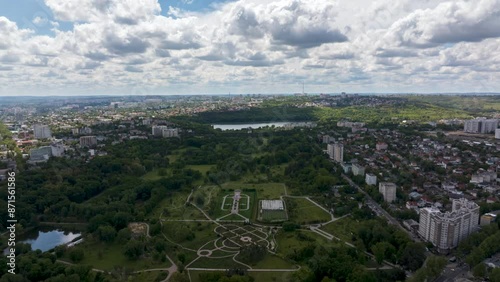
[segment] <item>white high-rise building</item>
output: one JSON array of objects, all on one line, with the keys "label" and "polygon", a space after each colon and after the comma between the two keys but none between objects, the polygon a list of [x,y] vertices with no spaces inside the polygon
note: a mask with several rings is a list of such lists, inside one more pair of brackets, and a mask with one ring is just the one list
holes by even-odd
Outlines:
[{"label": "white high-rise building", "polygon": [[52,156],[56,157],[60,157],[64,155],[65,149],[64,145],[61,143],[54,143],[56,144],[51,144]]},{"label": "white high-rise building", "polygon": [[163,130],[169,128],[166,126],[152,126],[152,135],[157,136],[163,136]]},{"label": "white high-rise building", "polygon": [[97,140],[96,136],[83,136],[81,137],[80,138],[80,146],[83,147],[92,147],[96,145],[97,145]]},{"label": "white high-rise building", "polygon": [[369,173],[367,173],[365,179],[366,184],[371,185],[376,185],[377,183],[377,176],[373,174]]},{"label": "white high-rise building", "polygon": [[495,132],[497,128],[499,123],[498,119],[494,119],[476,118],[478,119],[469,120],[465,121],[464,126],[464,132],[473,133],[491,133]]},{"label": "white high-rise building", "polygon": [[50,138],[52,137],[51,132],[49,126],[45,125],[34,125],[33,129],[34,133],[34,137],[37,139],[45,139]]},{"label": "white high-rise building", "polygon": [[162,137],[167,138],[175,137],[179,137],[179,133],[178,128],[166,128],[168,129],[163,129],[162,133]]},{"label": "white high-rise building", "polygon": [[343,162],[343,155],[344,147],[342,143],[335,143],[333,146],[333,157],[334,161],[339,162],[339,163]]},{"label": "white high-rise building", "polygon": [[361,165],[357,164],[352,164],[352,171],[355,176],[364,176],[365,172],[365,167]]},{"label": "white high-rise building", "polygon": [[498,127],[498,123],[499,123],[498,119],[487,119],[482,121],[481,133],[493,133]]},{"label": "white high-rise building", "polygon": [[396,184],[389,182],[382,182],[380,183],[379,184],[379,192],[382,193],[383,197],[385,201],[390,203],[395,201],[396,199]]},{"label": "white high-rise building", "polygon": [[454,199],[451,212],[443,213],[434,208],[424,208],[420,210],[419,235],[433,244],[441,251],[446,251],[456,247],[460,241],[469,236],[472,232],[476,231],[479,223],[479,206],[473,202],[472,202],[463,198],[459,199]]},{"label": "white high-rise building", "polygon": [[464,126],[464,132],[473,133],[479,133],[481,130],[481,120],[479,119],[475,119],[473,120],[469,120],[465,121]]},{"label": "white high-rise building", "polygon": [[500,129],[496,129],[495,132],[495,139],[500,139]]},{"label": "white high-rise building", "polygon": [[327,147],[327,154],[328,154],[330,159],[333,159],[334,157],[334,144],[328,144]]},{"label": "white high-rise building", "polygon": [[322,138],[322,142],[325,144],[329,144],[330,142],[334,142],[335,140],[335,138],[328,135],[324,135]]}]

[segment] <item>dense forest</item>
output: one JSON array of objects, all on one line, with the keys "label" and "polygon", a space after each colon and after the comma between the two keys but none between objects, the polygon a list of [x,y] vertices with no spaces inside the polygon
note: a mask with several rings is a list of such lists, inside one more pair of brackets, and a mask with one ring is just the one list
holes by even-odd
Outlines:
[{"label": "dense forest", "polygon": [[180,120],[188,120],[196,122],[211,124],[216,123],[241,123],[266,122],[318,121],[323,124],[334,123],[341,120],[348,120],[368,123],[374,126],[393,124],[398,124],[404,121],[413,121],[421,123],[432,121],[437,121],[443,119],[468,119],[473,117],[472,112],[465,108],[459,108],[449,107],[445,105],[434,105],[425,101],[409,100],[396,100],[398,102],[379,105],[351,105],[347,102],[345,105],[314,107],[300,107],[289,105],[276,105],[265,107],[231,111],[215,111],[203,112],[191,117],[176,117]]},{"label": "dense forest", "polygon": [[192,119],[198,122],[211,123],[241,123],[264,122],[277,122],[300,121],[308,121],[315,120],[314,110],[311,108],[300,108],[288,106],[275,106],[277,107],[257,108],[251,108],[246,110],[230,111],[218,111],[204,112],[200,113]]}]

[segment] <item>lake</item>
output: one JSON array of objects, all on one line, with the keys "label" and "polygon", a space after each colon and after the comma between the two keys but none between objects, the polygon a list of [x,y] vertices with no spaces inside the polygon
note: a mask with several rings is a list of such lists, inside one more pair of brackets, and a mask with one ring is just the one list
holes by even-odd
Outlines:
[{"label": "lake", "polygon": [[261,128],[268,126],[271,127],[271,126],[278,127],[284,127],[287,125],[293,125],[300,126],[305,125],[311,123],[299,122],[270,122],[266,123],[252,123],[230,124],[214,124],[212,125],[214,129],[220,129],[224,131],[227,130],[238,130],[245,129],[249,128],[249,127],[254,129]]},{"label": "lake", "polygon": [[43,252],[47,251],[57,246],[68,243],[81,235],[81,233],[74,233],[57,229],[55,230],[40,230],[28,233],[20,242],[30,244],[33,251],[39,249]]}]

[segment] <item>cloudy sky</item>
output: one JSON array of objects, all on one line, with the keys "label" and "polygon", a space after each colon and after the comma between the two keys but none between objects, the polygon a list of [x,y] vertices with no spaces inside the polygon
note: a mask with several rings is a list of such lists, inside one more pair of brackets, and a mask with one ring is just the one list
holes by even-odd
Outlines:
[{"label": "cloudy sky", "polygon": [[240,0],[234,1],[194,0],[0,0],[0,95],[149,94],[284,93],[301,92],[303,82],[307,93],[363,92],[500,92],[500,0],[417,0]]}]

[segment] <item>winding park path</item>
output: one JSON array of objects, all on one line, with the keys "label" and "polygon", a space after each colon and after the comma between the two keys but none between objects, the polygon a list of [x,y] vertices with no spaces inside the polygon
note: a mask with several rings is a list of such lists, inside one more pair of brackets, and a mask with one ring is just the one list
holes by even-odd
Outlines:
[{"label": "winding park path", "polygon": [[[278,247],[277,243],[274,238],[274,232],[263,231],[271,226],[258,224],[253,224],[249,227],[243,227],[235,225],[226,224],[221,220],[211,218],[205,211],[190,200],[194,192],[194,188],[184,202],[191,205],[203,215],[206,219],[163,219],[161,213],[159,217],[160,222],[163,227],[163,222],[209,222],[215,224],[214,232],[219,235],[217,239],[209,241],[197,249],[193,249],[185,247],[171,240],[162,232],[163,237],[169,242],[187,251],[196,253],[197,257],[185,266],[190,280],[191,280],[190,271],[227,271],[229,268],[213,268],[193,267],[194,263],[201,259],[215,259],[230,258],[236,263],[247,269],[248,272],[292,272],[300,270],[300,264],[296,268],[288,269],[267,269],[255,268],[240,261],[236,258],[240,252],[240,247],[245,244],[244,238],[249,235],[258,242],[265,243],[270,254],[276,254],[273,250]],[[301,198],[307,200],[330,215],[330,220],[320,224],[313,224],[303,225],[302,227],[323,237],[329,240],[336,240],[343,243],[349,247],[356,248],[356,246],[335,236],[320,228],[325,225],[329,224],[351,215],[349,214],[336,218],[333,214],[325,208],[307,196],[294,196],[288,195],[285,184],[284,186],[284,195],[280,196],[283,201],[285,197],[292,198]],[[167,254],[168,260],[173,264],[170,268],[151,269],[139,271],[135,273],[154,271],[168,271],[168,277],[163,281],[168,281],[174,273],[179,269]],[[384,260],[382,267],[376,268],[367,268],[367,270],[386,269],[397,267],[397,266]],[[229,215],[233,214],[240,215],[238,208],[235,212],[229,213]],[[149,237],[149,225],[145,223],[147,227],[147,234]],[[367,255],[373,258],[374,256],[367,252],[363,252]],[[213,252],[217,252],[217,256],[212,256]],[[273,226],[273,228],[281,228],[281,226]],[[212,192],[209,197],[212,198]]]},{"label": "winding park path", "polygon": [[[214,259],[227,258],[231,257],[234,262],[246,268],[250,272],[291,272],[299,270],[301,266],[291,269],[257,269],[236,259],[237,255],[240,253],[239,249],[241,245],[236,241],[231,239],[238,238],[241,240],[241,235],[233,231],[242,227],[238,227],[233,230],[227,227],[216,219],[212,219],[205,211],[190,201],[189,200],[193,193],[192,191],[185,203],[190,203],[195,208],[201,212],[206,219],[202,220],[198,219],[194,220],[174,220],[162,219],[162,215],[160,215],[160,223],[171,221],[196,222],[210,222],[216,225],[213,231],[217,234],[221,234],[217,230],[219,227],[225,234],[229,233],[234,237],[226,238],[218,247],[217,242],[222,238],[217,238],[206,243],[197,250],[185,247],[171,240],[162,232],[163,237],[169,242],[187,251],[194,252],[199,256],[184,267],[189,273],[190,270],[197,271],[226,271],[226,268],[207,268],[191,267],[191,265],[201,258]],[[253,231],[243,228],[245,233],[251,234],[262,241],[266,241],[268,248],[271,244],[268,240],[269,237],[263,238],[254,232],[261,232],[261,234],[266,234],[262,229],[270,226],[256,225],[252,225]],[[164,281],[166,281],[178,270],[173,261],[172,262],[168,256],[167,257],[172,263],[172,268],[175,266],[175,269],[155,269],[140,271],[169,270],[169,277]],[[227,255],[219,256],[211,256],[211,254],[216,251],[227,253]],[[223,244],[226,241],[230,242],[232,246],[239,246],[237,247],[230,247]],[[206,247],[213,243],[213,247],[208,248]],[[270,251],[270,253],[275,253]]]}]

